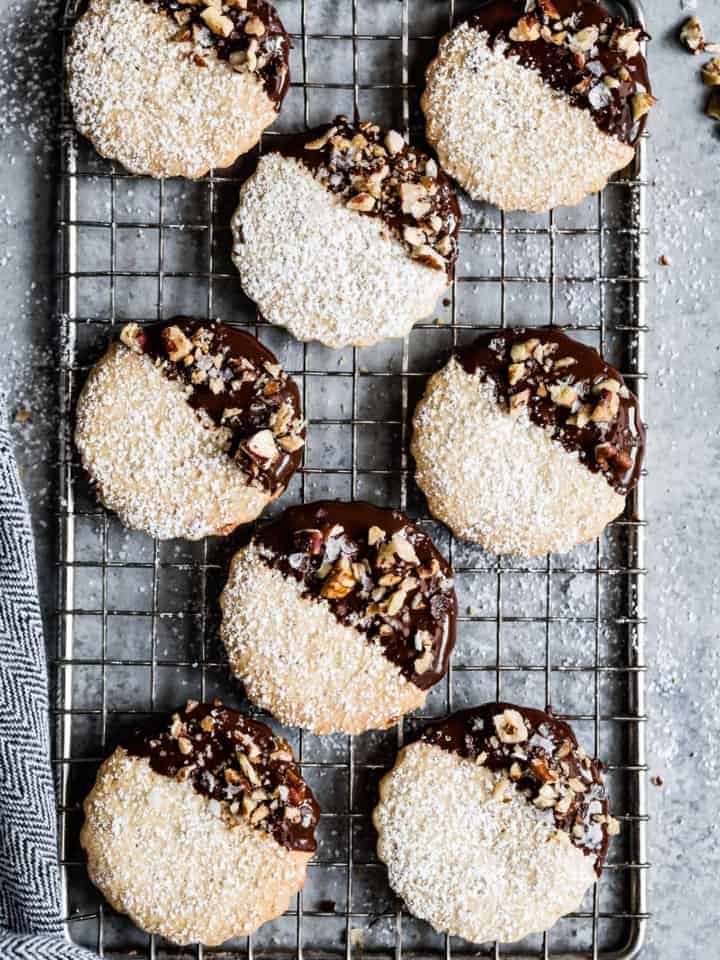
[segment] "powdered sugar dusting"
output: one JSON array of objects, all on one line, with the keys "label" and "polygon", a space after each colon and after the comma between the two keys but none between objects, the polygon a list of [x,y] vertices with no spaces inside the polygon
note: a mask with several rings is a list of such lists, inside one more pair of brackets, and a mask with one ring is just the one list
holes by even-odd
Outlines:
[{"label": "powdered sugar dusting", "polygon": [[87,853],[90,877],[117,910],[128,913],[142,929],[163,935],[180,944],[199,941],[212,946],[233,936],[251,933],[264,922],[286,910],[291,896],[303,885],[308,854],[289,851],[270,836],[241,820],[230,826],[223,816],[226,804],[197,793],[189,781],[181,782],[154,772],[146,759],[130,758],[121,747],[102,766],[95,786],[85,801],[86,818],[80,840]]},{"label": "powdered sugar dusting", "polygon": [[239,205],[232,222],[234,237],[233,259],[239,271],[245,291],[258,305],[265,319],[286,327],[300,340],[316,339],[335,349],[352,344],[365,347],[387,338],[406,336],[413,324],[429,315],[448,283],[446,273],[412,260],[405,247],[382,220],[349,210],[298,161],[275,153],[262,157],[255,175],[242,187]]},{"label": "powdered sugar dusting", "polygon": [[471,941],[513,941],[548,928],[561,916],[577,908],[595,879],[592,860],[571,844],[568,837],[525,799],[513,785],[499,797],[492,793],[501,776],[435,746],[416,742],[402,752],[394,768],[381,784],[380,800],[373,817],[379,835],[378,856],[387,864],[390,885],[403,898],[412,913],[430,922],[436,930],[461,936]]},{"label": "powdered sugar dusting", "polygon": [[525,413],[513,419],[497,402],[493,387],[477,374],[470,374],[453,358],[445,368],[431,378],[425,396],[415,411],[412,450],[417,466],[417,483],[427,496],[432,513],[449,525],[458,536],[477,541],[493,552],[531,556],[551,552],[565,552],[576,544],[595,537],[624,508],[625,498],[617,494],[601,475],[593,473],[579,461],[577,454],[567,451],[541,427],[531,422]]},{"label": "powdered sugar dusting", "polygon": [[160,539],[179,537],[196,540],[255,518],[271,498],[264,490],[250,486],[241,468],[225,454],[223,432],[210,422],[205,423],[187,402],[178,383],[165,378],[147,357],[135,354],[119,345],[113,345],[89,376],[78,403],[76,441],[85,466],[98,486],[98,491],[106,506],[118,513],[125,525],[143,530]]},{"label": "powdered sugar dusting", "polygon": [[76,24],[67,57],[68,93],[78,129],[91,140],[102,155],[118,160],[130,171],[149,175],[199,177],[211,167],[228,165],[254,145],[264,129],[277,117],[274,106],[256,75],[235,72],[227,62],[220,60],[212,47],[202,50],[203,67],[194,60],[194,42],[175,40],[179,25],[138,0],[92,0],[88,11]]},{"label": "powdered sugar dusting", "polygon": [[487,35],[464,22],[441,41],[439,55],[428,68],[426,89],[421,103],[427,120],[427,137],[436,149],[444,169],[460,183],[474,199],[488,200],[506,210],[520,209],[537,212],[561,205],[575,205],[587,194],[601,190],[612,173],[625,167],[632,160],[635,150],[599,130],[589,112],[572,104],[566,95],[547,86],[537,72],[519,65],[517,58],[506,57],[502,42],[490,48]]},{"label": "powdered sugar dusting", "polygon": [[327,601],[302,599],[303,584],[266,565],[254,543],[235,556],[221,601],[223,614],[222,635],[234,674],[244,681],[249,698],[272,713],[284,724],[302,726],[316,733],[343,731],[349,734],[392,725],[404,714],[423,705],[426,693],[404,678],[398,667],[387,659],[379,645],[373,645],[361,631],[338,622]]}]

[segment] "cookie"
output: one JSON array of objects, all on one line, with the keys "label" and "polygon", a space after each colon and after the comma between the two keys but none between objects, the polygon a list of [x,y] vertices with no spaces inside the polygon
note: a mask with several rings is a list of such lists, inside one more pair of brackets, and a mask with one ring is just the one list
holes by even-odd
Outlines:
[{"label": "cookie", "polygon": [[370,122],[354,125],[340,116],[332,123],[293,138],[283,150],[265,154],[240,191],[239,205],[232,220],[233,256],[245,290],[268,321],[286,327],[298,340],[317,340],[333,348],[371,345],[383,339],[406,336],[414,323],[429,316],[452,279],[460,220],[458,204],[452,187],[433,159],[405,143],[401,135]]},{"label": "cookie", "polygon": [[602,190],[611,175],[631,163],[649,109],[655,101],[650,92],[646,62],[639,45],[647,36],[638,24],[628,26],[593,0],[491,0],[442,39],[437,56],[429,66],[421,103],[426,119],[426,134],[443,167],[474,199],[488,201],[505,210],[545,211],[557,206],[578,204],[586,195]]},{"label": "cookie", "polygon": [[199,178],[211,168],[226,167],[255,146],[263,132],[275,119],[289,85],[289,39],[273,6],[265,0],[221,3],[210,0],[89,0],[87,9],[75,24],[66,55],[67,90],[76,126],[103,157],[116,160],[133,173],[153,176]]},{"label": "cookie", "polygon": [[588,758],[568,725],[548,713],[504,703],[493,703],[456,713],[426,729],[421,738],[400,751],[394,767],[381,781],[373,821],[378,833],[378,856],[387,866],[390,886],[405,902],[410,912],[430,923],[436,931],[478,942],[490,941],[511,942],[548,929],[564,915],[578,908],[585,894],[600,875],[611,835],[619,833],[619,823],[609,815],[601,763]]},{"label": "cookie", "polygon": [[406,713],[422,706],[429,689],[444,676],[455,640],[456,604],[451,569],[428,537],[401,513],[362,502],[324,501],[288,509],[279,519],[260,528],[251,543],[235,555],[221,600],[223,617],[221,631],[233,673],[244,682],[248,697],[287,725],[299,725],[318,734],[340,731],[350,734],[393,725]]},{"label": "cookie", "polygon": [[112,345],[91,371],[77,404],[75,440],[83,463],[105,507],[116,512],[126,526],[144,531],[159,539],[180,538],[195,540],[212,534],[227,534],[238,525],[254,520],[270,502],[282,494],[302,458],[304,432],[297,386],[283,370],[272,353],[251,335],[218,322],[180,317],[142,327],[134,322],[123,327],[120,342]]},{"label": "cookie", "polygon": [[188,701],[185,709],[134,734],[102,764],[94,786],[84,802],[85,819],[80,838],[91,879],[117,912],[127,913],[138,927],[181,944],[195,941],[214,946],[234,936],[249,935],[265,922],[282,914],[305,882],[306,866],[316,848],[315,831],[320,811],[311,791],[302,778],[289,745],[266,726],[221,705]]},{"label": "cookie", "polygon": [[607,524],[623,512],[627,493],[637,484],[642,466],[645,436],[637,401],[618,371],[604,362],[596,350],[570,338],[557,329],[549,328],[510,328],[483,335],[453,356],[447,365],[429,379],[425,394],[415,410],[411,450],[416,462],[416,481],[427,497],[431,513],[449,526],[458,537],[477,542],[492,553],[531,556],[567,551],[577,544],[598,537]]}]

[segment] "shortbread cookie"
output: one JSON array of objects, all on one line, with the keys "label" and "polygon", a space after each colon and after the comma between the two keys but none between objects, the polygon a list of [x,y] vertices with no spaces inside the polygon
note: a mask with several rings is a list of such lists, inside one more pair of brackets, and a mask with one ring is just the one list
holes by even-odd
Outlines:
[{"label": "shortbread cookie", "polygon": [[428,67],[426,88],[421,101],[426,118],[426,136],[437,152],[442,166],[474,199],[488,201],[506,210],[544,211],[559,205],[572,205],[603,188],[611,175],[629,165],[653,99],[640,43],[646,36],[639,25],[628,26],[593,0],[491,0],[442,39],[437,57]]},{"label": "shortbread cookie", "polygon": [[257,144],[263,131],[274,121],[289,84],[289,39],[273,6],[265,0],[220,3],[209,0],[91,0],[75,25],[66,57],[68,95],[77,127],[104,157],[119,161],[130,172],[158,177],[200,177],[213,167],[226,167]]},{"label": "shortbread cookie", "polygon": [[589,759],[568,725],[541,711],[494,702],[457,713],[425,730],[420,740],[402,749],[392,771],[382,779],[373,819],[378,835],[378,856],[387,865],[390,884],[413,914],[429,922],[436,930],[473,941],[514,941],[548,929],[562,916],[576,909],[600,874],[610,836],[619,832],[619,823],[609,815],[601,763]]},{"label": "shortbread cookie", "polygon": [[458,352],[443,369],[431,377],[424,396],[416,408],[411,449],[416,462],[416,481],[427,497],[431,513],[450,527],[457,536],[478,542],[493,553],[532,556],[567,551],[580,542],[595,538],[625,508],[626,495],[638,482],[644,450],[644,431],[637,402],[618,371],[604,362],[595,350],[566,336],[556,328],[511,328],[480,336],[472,345]]},{"label": "shortbread cookie", "polygon": [[84,803],[85,821],[79,838],[87,856],[89,877],[116,910],[128,914],[140,928],[183,945],[194,941],[214,946],[234,936],[251,934],[263,923],[282,914],[305,882],[306,866],[316,848],[314,833],[319,815],[318,805],[301,775],[289,745],[265,726],[217,703],[208,706],[189,700],[185,709],[133,735],[102,764],[94,786]]},{"label": "shortbread cookie", "polygon": [[392,725],[408,712],[423,705],[428,690],[445,674],[455,639],[456,601],[450,568],[429,538],[401,513],[362,502],[326,501],[288,509],[278,520],[259,529],[253,541],[235,556],[221,600],[223,616],[221,632],[234,674],[244,682],[248,697],[288,725],[299,725],[319,734],[341,731],[351,734]]},{"label": "shortbread cookie", "polygon": [[148,325],[128,324],[121,333],[121,342],[113,344],[92,370],[78,401],[75,438],[82,460],[105,506],[117,513],[126,526],[142,530],[159,539],[180,538],[195,540],[213,534],[226,534],[240,524],[254,520],[271,501],[281,495],[301,461],[305,430],[301,419],[298,389],[269,350],[251,335],[220,323],[182,317]]},{"label": "shortbread cookie", "polygon": [[333,123],[294,138],[283,151],[263,155],[253,176],[241,188],[239,205],[231,223],[234,237],[233,257],[245,289],[268,321],[287,327],[299,340],[318,340],[331,347],[366,346],[388,338],[405,336],[415,322],[428,317],[452,278],[460,220],[458,204],[452,187],[433,159],[406,144],[400,134],[367,122],[355,126],[340,116]]}]

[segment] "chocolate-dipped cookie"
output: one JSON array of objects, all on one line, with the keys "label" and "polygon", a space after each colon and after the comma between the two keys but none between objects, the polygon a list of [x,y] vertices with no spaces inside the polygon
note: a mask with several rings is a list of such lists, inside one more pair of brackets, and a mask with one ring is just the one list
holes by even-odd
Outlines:
[{"label": "chocolate-dipped cookie", "polygon": [[619,824],[609,813],[601,763],[588,757],[568,725],[548,713],[504,703],[493,703],[456,713],[426,729],[419,740],[402,749],[392,770],[381,781],[373,820],[378,833],[378,856],[387,865],[390,884],[412,913],[428,922],[438,931],[476,942],[492,941],[509,942],[549,929],[560,917],[577,908],[602,871],[610,836],[619,832]]},{"label": "chocolate-dipped cookie", "polygon": [[184,709],[133,733],[101,766],[94,786],[84,803],[85,821],[79,838],[87,856],[89,877],[116,910],[128,914],[140,928],[183,945],[194,941],[214,946],[234,936],[251,934],[263,923],[282,914],[305,881],[306,866],[317,846],[314,835],[320,808],[301,775],[289,745],[266,726],[221,705],[189,701]]},{"label": "chocolate-dipped cookie", "polygon": [[457,536],[477,542],[493,553],[532,556],[565,551],[596,536],[625,508],[626,495],[638,482],[644,452],[644,432],[637,401],[618,371],[603,361],[598,352],[551,327],[539,328],[509,328],[482,335],[472,345],[458,351],[444,368],[430,378],[424,396],[416,407],[411,449],[416,462],[416,481],[427,497],[431,513],[450,527]]},{"label": "chocolate-dipped cookie", "polygon": [[301,461],[305,437],[297,386],[278,363],[274,355],[252,335],[218,322],[180,317],[143,326],[133,323],[124,326],[119,342],[112,344],[90,373],[78,400],[75,439],[81,458],[104,504],[119,515],[125,525],[161,539],[180,537],[191,540],[232,531],[237,525],[254,520],[270,502],[281,495]]},{"label": "chocolate-dipped cookie", "polygon": [[286,147],[261,156],[256,171],[241,188],[239,204],[232,221],[234,239],[233,256],[245,290],[268,321],[287,327],[299,340],[318,340],[331,347],[366,346],[388,338],[405,336],[414,323],[430,315],[440,294],[449,286],[457,253],[459,210],[453,188],[433,159],[406,143],[397,131],[385,131],[371,121],[355,125],[340,116],[334,122],[294,138]]},{"label": "chocolate-dipped cookie", "polygon": [[350,734],[389,726],[424,703],[428,690],[445,674],[455,639],[456,601],[450,567],[426,535],[399,512],[360,502],[323,501],[288,509],[279,519],[260,528],[252,542],[235,556],[221,600],[223,616],[221,631],[233,672],[242,681],[251,700],[274,714],[282,723],[304,727],[318,734],[342,731]]},{"label": "chocolate-dipped cookie", "polygon": [[442,166],[474,199],[489,201],[505,210],[543,211],[561,205],[572,205],[603,188],[611,175],[629,165],[653,99],[640,43],[646,36],[638,24],[629,25],[592,0],[491,0],[442,39],[437,56],[429,66],[422,104],[426,119],[426,136],[437,152]]},{"label": "chocolate-dipped cookie", "polygon": [[102,156],[116,160],[133,173],[162,177],[200,177],[213,167],[227,167],[256,144],[265,128],[273,123],[289,85],[289,39],[273,5],[263,0],[111,0],[90,0],[74,27],[66,57],[68,94],[76,125]]}]

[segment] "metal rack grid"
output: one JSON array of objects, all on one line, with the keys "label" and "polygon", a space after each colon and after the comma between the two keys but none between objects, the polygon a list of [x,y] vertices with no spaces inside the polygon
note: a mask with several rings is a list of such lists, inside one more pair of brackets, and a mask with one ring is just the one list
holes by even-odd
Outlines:
[{"label": "metal rack grid", "polygon": [[[530,562],[496,558],[454,539],[429,517],[408,461],[409,420],[426,376],[478,328],[517,323],[558,323],[596,346],[619,367],[644,402],[645,142],[641,142],[634,167],[580,207],[539,217],[512,215],[465,202],[458,277],[433,320],[417,325],[408,339],[376,348],[333,351],[297,342],[258,319],[228,258],[228,223],[240,178],[235,171],[211,174],[196,183],[148,181],[100,159],[74,131],[67,103],[63,103],[58,246],[60,330],[64,345],[60,379],[59,576],[55,720],[59,826],[68,936],[111,957],[406,957],[631,958],[641,950],[647,920],[644,653],[644,484],[629,498],[628,510],[599,540],[564,556]],[[356,737],[317,737],[285,730],[323,807],[319,848],[304,891],[284,917],[223,948],[180,948],[141,933],[107,906],[87,878],[78,841],[82,802],[101,760],[127,725],[197,695],[242,705],[241,692],[230,680],[216,635],[218,594],[233,542],[159,543],[126,531],[98,505],[78,465],[71,437],[73,403],[86,371],[124,322],[172,316],[181,311],[250,325],[299,380],[310,428],[306,462],[279,506],[320,496],[363,497],[405,509],[434,534],[456,569],[462,616],[453,667],[429,698],[425,711],[391,731]],[[384,868],[376,859],[369,818],[377,779],[391,765],[398,745],[423,719],[497,696],[552,707],[571,721],[585,744],[607,759],[615,812],[625,826],[601,881],[579,910],[548,933],[509,947],[474,945],[437,935],[402,909],[387,886]],[[281,0],[276,3],[295,43],[292,89],[276,126],[281,131],[312,125],[338,112],[373,118],[419,138],[418,86],[439,37],[468,6],[449,0]],[[81,0],[70,0],[61,28],[66,39]],[[635,0],[616,5],[631,19],[644,19]]]}]

